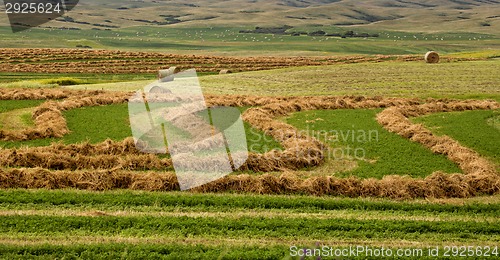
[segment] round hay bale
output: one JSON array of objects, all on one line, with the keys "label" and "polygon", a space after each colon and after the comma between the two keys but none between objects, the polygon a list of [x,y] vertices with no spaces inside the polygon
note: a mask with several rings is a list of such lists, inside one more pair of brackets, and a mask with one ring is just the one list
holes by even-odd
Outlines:
[{"label": "round hay bale", "polygon": [[438,53],[433,51],[430,51],[426,53],[425,57],[425,61],[428,63],[438,63],[440,58]]},{"label": "round hay bale", "polygon": [[222,69],[224,70],[220,70],[219,74],[228,74],[232,73],[232,71],[227,69]]},{"label": "round hay bale", "polygon": [[169,77],[174,75],[175,74],[180,72],[180,69],[174,66],[164,70],[159,70],[158,75],[158,79],[161,79]]}]

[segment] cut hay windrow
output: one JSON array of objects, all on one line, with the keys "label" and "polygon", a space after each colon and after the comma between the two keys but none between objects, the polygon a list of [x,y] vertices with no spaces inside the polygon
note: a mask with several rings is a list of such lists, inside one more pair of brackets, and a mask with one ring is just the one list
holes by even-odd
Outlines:
[{"label": "cut hay windrow", "polygon": [[77,154],[73,155],[60,152],[58,153],[33,151],[29,148],[21,148],[12,150],[8,149],[0,150],[0,164],[4,167],[19,167],[40,168],[60,170],[95,169],[117,169],[140,170],[148,170],[152,169],[161,170],[166,170],[172,168],[172,163],[170,159],[161,159],[155,155],[151,154],[139,154],[135,155],[129,154],[121,156],[106,154],[93,155],[91,156]]},{"label": "cut hay windrow", "polygon": [[117,156],[126,155],[138,155],[143,153],[137,149],[134,142],[134,139],[130,137],[125,139],[121,141],[115,141],[108,139],[100,143],[94,144],[87,142],[77,144],[73,144],[53,143],[49,146],[33,147],[24,147],[17,150],[20,151],[24,151],[48,153],[57,154],[66,154],[70,156],[75,156],[80,155],[84,156],[103,155],[113,155]]},{"label": "cut hay windrow", "polygon": [[127,171],[105,170],[81,171],[51,171],[39,168],[31,169],[18,169],[4,170],[0,169],[0,188],[24,188],[29,189],[33,188],[56,189],[73,188],[85,190],[94,190],[99,191],[117,189],[154,190],[163,191],[174,190],[178,190],[179,188],[175,174],[168,173],[164,174],[154,173],[145,173],[139,174]]},{"label": "cut hay windrow", "polygon": [[[265,194],[303,194],[319,196],[376,197],[387,197],[397,199],[424,198],[462,198],[480,195],[489,195],[500,194],[500,176],[476,176],[436,172],[423,179],[415,179],[405,176],[385,176],[382,180],[370,179],[360,179],[355,177],[345,178],[339,178],[328,176],[318,176],[305,179],[298,177],[292,173],[284,173],[279,176],[267,174],[257,176],[245,174],[239,175],[230,175],[191,190],[191,192],[235,192]],[[141,173],[119,170],[69,171],[52,171],[38,168],[26,169],[0,169],[0,188],[55,189],[73,188],[88,190],[102,190],[125,189],[155,191],[175,191],[180,189],[175,174],[171,172],[162,173],[154,172]]]},{"label": "cut hay windrow", "polygon": [[247,106],[260,106],[267,111],[277,115],[281,114],[285,115],[289,113],[305,110],[336,109],[361,108],[375,108],[406,105],[414,105],[423,104],[422,100],[415,98],[386,98],[382,97],[346,96],[302,96],[270,97],[239,95],[205,95],[206,102],[210,106],[234,106],[238,107]]},{"label": "cut hay windrow", "polygon": [[91,95],[100,92],[92,91],[88,92],[80,90],[73,90],[57,88],[41,88],[37,89],[27,88],[0,88],[0,100],[33,100],[56,99],[62,99],[76,96]]}]

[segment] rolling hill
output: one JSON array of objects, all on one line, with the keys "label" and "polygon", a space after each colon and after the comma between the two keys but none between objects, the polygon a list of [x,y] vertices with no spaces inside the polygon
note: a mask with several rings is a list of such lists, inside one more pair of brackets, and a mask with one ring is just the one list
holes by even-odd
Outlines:
[{"label": "rolling hill", "polygon": [[[104,2],[95,0],[82,1],[74,10],[65,16],[47,24],[50,27],[63,27],[87,29],[116,29],[134,26],[159,26],[182,27],[215,26],[221,27],[236,26],[274,26],[289,25],[297,27],[320,26],[359,27],[380,30],[398,30],[410,32],[472,32],[498,34],[500,30],[500,1],[496,0],[371,0],[365,1],[349,0],[196,0],[187,2],[180,0],[144,0],[124,1],[112,0]],[[0,15],[0,24],[8,24],[7,15]]]}]

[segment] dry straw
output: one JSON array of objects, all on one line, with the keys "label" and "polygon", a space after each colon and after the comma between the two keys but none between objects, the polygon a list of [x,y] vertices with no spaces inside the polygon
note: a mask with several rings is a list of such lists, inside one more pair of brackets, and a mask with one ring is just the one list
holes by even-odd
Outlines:
[{"label": "dry straw", "polygon": [[[292,173],[284,173],[278,176],[268,174],[258,175],[231,175],[191,190],[193,192],[236,192],[266,194],[305,194],[319,196],[329,195],[333,196],[364,197],[386,197],[398,199],[421,198],[441,198],[452,197],[463,198],[478,195],[500,194],[500,181],[498,176],[474,176],[436,172],[423,179],[415,179],[405,176],[385,176],[382,180],[370,179],[360,179],[355,177],[345,178],[337,178],[329,176],[318,176],[305,179],[298,177]],[[180,190],[174,173],[170,172],[161,173],[155,172],[135,172],[120,170],[64,171],[52,171],[38,168],[22,169],[0,169],[0,188],[27,188],[31,189],[40,188],[53,189],[72,188],[94,190],[128,189],[154,191],[169,191]]]}]

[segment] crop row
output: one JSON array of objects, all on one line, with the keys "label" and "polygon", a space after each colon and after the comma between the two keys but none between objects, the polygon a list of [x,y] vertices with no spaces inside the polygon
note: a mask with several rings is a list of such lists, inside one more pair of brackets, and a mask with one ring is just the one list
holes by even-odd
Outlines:
[{"label": "crop row", "polygon": [[271,217],[250,217],[228,218],[224,217],[148,216],[103,216],[99,217],[89,216],[53,216],[31,215],[13,215],[11,216],[0,216],[0,233],[50,235],[57,236],[69,233],[73,235],[86,236],[152,236],[175,237],[197,237],[256,238],[315,239],[319,240],[328,238],[347,239],[351,238],[362,239],[402,239],[413,240],[426,238],[430,241],[457,241],[463,238],[475,239],[491,243],[500,242],[500,222],[448,221],[382,220],[366,220],[333,218],[325,219]]},{"label": "crop row", "polygon": [[172,54],[94,50],[52,49],[0,49],[0,71],[5,72],[84,73],[155,73],[160,69],[165,68],[166,64],[186,69],[194,68],[201,72],[217,72],[223,69],[229,69],[233,71],[248,71],[263,70],[299,66],[323,65],[365,62],[375,62],[394,59],[406,61],[422,59],[417,56],[362,56],[340,57],[235,57],[182,55]]},{"label": "crop row", "polygon": [[[57,258],[74,257],[100,259],[123,257],[169,258],[238,259],[280,259],[290,254],[289,247],[295,245],[304,248],[314,248],[322,245],[343,248],[362,239],[364,245],[397,248],[407,247],[420,248],[435,245],[497,245],[500,240],[500,223],[496,217],[500,204],[494,201],[476,202],[470,201],[462,204],[434,203],[420,201],[412,202],[399,202],[387,200],[357,199],[330,197],[241,195],[235,194],[198,194],[183,192],[135,192],[129,191],[95,192],[72,190],[0,190],[1,213],[0,218],[0,254],[11,259],[31,257]],[[354,217],[342,215],[345,210],[355,213]],[[317,219],[316,214],[323,214]]]},{"label": "crop row", "polygon": [[[52,101],[48,101],[35,108],[32,117],[35,124],[34,128],[26,129],[22,131],[10,131],[0,130],[0,139],[6,141],[14,141],[29,140],[53,137],[62,137],[70,131],[67,128],[66,121],[62,115],[62,111],[87,106],[94,106],[121,103],[125,102],[129,94],[127,93],[111,93],[95,91],[82,91],[68,92],[64,93],[64,91],[59,92],[55,92],[61,96],[68,95],[71,96],[61,102]],[[51,92],[39,94],[35,91],[28,91],[22,96],[17,96],[16,89],[9,91],[5,91],[4,97],[11,95],[14,98],[25,99],[24,97],[32,98],[31,94],[34,92],[40,96],[48,96],[53,97]]]},{"label": "crop row", "polygon": [[174,243],[170,244],[158,243],[151,244],[151,239],[148,243],[140,244],[111,243],[88,245],[79,244],[67,246],[46,244],[34,246],[24,246],[0,245],[0,255],[7,259],[23,259],[30,258],[53,259],[70,259],[74,258],[85,259],[188,259],[239,259],[246,260],[261,259],[265,260],[278,259],[284,258],[288,254],[288,246],[279,245],[271,246],[238,246],[216,245],[203,245],[199,244],[195,245],[178,244]]},{"label": "crop row", "polygon": [[402,212],[408,215],[417,215],[425,213],[438,215],[445,214],[455,214],[477,216],[496,216],[500,209],[500,203],[477,203],[469,202],[461,205],[424,202],[399,202],[383,199],[376,200],[370,199],[359,199],[331,197],[314,197],[295,195],[276,195],[226,194],[222,195],[209,193],[202,194],[181,192],[159,192],[117,191],[95,192],[75,190],[31,190],[15,189],[13,190],[0,190],[0,202],[3,207],[14,209],[33,208],[38,207],[42,209],[50,207],[60,207],[68,210],[74,207],[92,207],[109,209],[126,210],[136,208],[153,208],[160,211],[173,208],[184,211],[229,212],[241,210],[246,211],[273,209],[279,209],[297,213],[301,212],[312,213],[325,211],[346,210],[354,210],[363,212],[374,211],[390,211],[397,215]]}]

